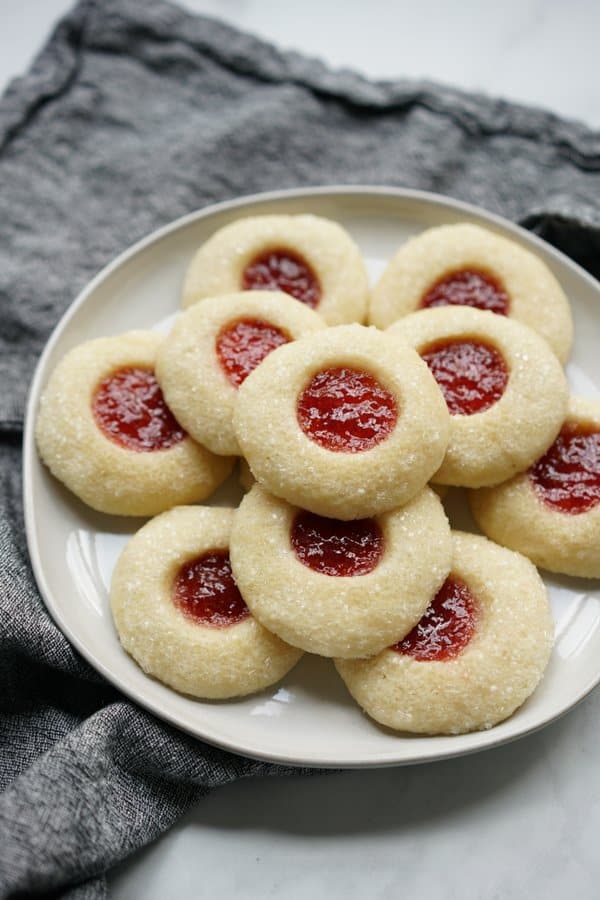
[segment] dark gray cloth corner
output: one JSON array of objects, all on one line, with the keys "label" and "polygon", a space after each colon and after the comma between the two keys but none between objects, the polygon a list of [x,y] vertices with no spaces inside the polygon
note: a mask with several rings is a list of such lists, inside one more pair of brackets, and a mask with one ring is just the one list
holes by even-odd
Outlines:
[{"label": "dark gray cloth corner", "polygon": [[373,83],[350,72],[332,72],[314,60],[286,53],[212,20],[195,17],[158,0],[85,0],[61,23],[27,75],[13,83],[0,103],[0,349],[0,555],[0,898],[28,896],[98,898],[107,895],[103,872],[169,827],[188,806],[213,787],[241,777],[289,772],[222,752],[171,729],[125,700],[79,657],[46,614],[29,568],[21,515],[20,440],[26,392],[38,354],[56,321],[87,280],[118,252],[159,225],[208,203],[262,190],[331,183],[403,185],[447,193],[524,223],[600,276],[600,134],[541,111],[425,83]]}]

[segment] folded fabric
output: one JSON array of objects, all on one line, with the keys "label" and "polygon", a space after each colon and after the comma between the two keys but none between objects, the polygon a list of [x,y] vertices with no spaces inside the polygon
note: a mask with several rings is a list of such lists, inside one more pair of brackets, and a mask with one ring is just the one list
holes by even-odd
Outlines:
[{"label": "folded fabric", "polygon": [[289,770],[236,757],[178,733],[124,699],[77,655],[46,613],[28,565],[21,504],[20,444],[25,396],[38,355],[58,318],[90,277],[118,252],[156,227],[208,203],[263,190],[332,183],[401,185],[437,191],[479,204],[531,228],[600,276],[600,135],[546,113],[425,83],[375,83],[348,72],[332,72],[316,61],[283,52],[215,21],[190,15],[159,0],[83,0],[59,26],[27,76],[14,82],[0,103],[0,299],[2,311],[0,341],[0,554],[0,897],[45,895],[93,898],[105,897],[104,871],[170,826],[185,809],[213,787],[244,776],[286,774]]}]

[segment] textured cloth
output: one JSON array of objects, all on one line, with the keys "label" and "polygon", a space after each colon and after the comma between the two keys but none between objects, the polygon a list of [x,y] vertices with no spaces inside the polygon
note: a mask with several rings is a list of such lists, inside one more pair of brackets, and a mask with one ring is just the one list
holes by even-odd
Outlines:
[{"label": "textured cloth", "polygon": [[333,73],[317,62],[279,51],[249,36],[155,0],[102,0],[80,3],[59,26],[27,76],[13,83],[0,104],[0,344],[0,553],[0,896],[105,897],[104,871],[167,828],[193,802],[215,786],[248,775],[281,774],[287,770],[235,757],[178,733],[125,700],[82,661],[46,614],[33,580],[26,551],[21,505],[20,440],[26,391],[38,355],[56,321],[87,280],[115,254],[156,227],[210,202],[268,189],[332,183],[401,185],[438,191],[476,203],[532,228],[599,276],[600,272],[600,135],[546,113],[424,83],[374,83],[348,72]]}]

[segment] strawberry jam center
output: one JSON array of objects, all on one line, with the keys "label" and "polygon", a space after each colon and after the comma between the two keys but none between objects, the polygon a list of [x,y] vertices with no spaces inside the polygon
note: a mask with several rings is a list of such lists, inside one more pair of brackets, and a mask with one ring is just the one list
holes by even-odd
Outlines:
[{"label": "strawberry jam center", "polygon": [[396,425],[398,415],[396,402],[392,394],[372,376],[364,372],[348,368],[330,368],[317,373],[311,380],[299,397],[297,408],[297,419],[304,433],[321,446],[331,451],[355,453],[373,448],[387,437]]},{"label": "strawberry jam center", "polygon": [[547,505],[562,512],[573,514],[583,513],[600,503],[600,431],[575,423],[567,423],[562,429],[559,435],[549,449],[534,465],[529,472],[529,476],[538,494]]},{"label": "strawberry jam center", "polygon": [[475,631],[477,622],[477,603],[473,595],[465,583],[451,576],[446,580],[421,619],[406,637],[391,648],[400,654],[409,655],[419,661],[442,661],[451,659],[459,655],[470,641]]},{"label": "strawberry jam center", "polygon": [[317,306],[321,298],[321,289],[317,276],[305,260],[300,256],[292,251],[285,249],[270,249],[251,260],[244,270],[242,277],[242,289],[247,290],[271,290],[284,292],[312,308]]},{"label": "strawberry jam center", "polygon": [[265,321],[253,319],[243,319],[227,326],[218,335],[216,343],[216,351],[219,362],[227,378],[235,387],[239,386],[267,355],[283,344],[289,342],[289,337],[279,328]]},{"label": "strawberry jam center", "polygon": [[504,315],[508,315],[509,303],[509,297],[498,280],[487,273],[478,270],[466,269],[456,271],[442,277],[424,294],[420,304],[422,308],[434,307],[450,305],[467,306]]},{"label": "strawberry jam center", "polygon": [[200,624],[216,627],[226,627],[242,621],[250,614],[233,578],[228,550],[221,550],[206,553],[182,566],[176,576],[173,587],[172,598],[175,605],[189,618]]},{"label": "strawberry jam center", "polygon": [[186,432],[181,428],[165,402],[162,391],[152,371],[140,368],[123,368],[110,375],[99,384],[92,401],[92,411],[97,424],[106,437],[123,447],[136,451],[145,452],[169,449],[186,437]]},{"label": "strawberry jam center", "polygon": [[354,576],[366,574],[374,569],[383,555],[384,543],[382,532],[374,519],[347,521],[326,518],[303,510],[295,517],[291,532],[291,543],[297,557],[305,566],[321,574],[333,576]]},{"label": "strawberry jam center", "polygon": [[474,340],[463,340],[459,341],[443,341],[430,345],[421,354],[442,391],[450,413],[454,415],[470,415],[483,412],[497,402],[503,394],[508,381],[508,371],[502,355],[493,346]]}]

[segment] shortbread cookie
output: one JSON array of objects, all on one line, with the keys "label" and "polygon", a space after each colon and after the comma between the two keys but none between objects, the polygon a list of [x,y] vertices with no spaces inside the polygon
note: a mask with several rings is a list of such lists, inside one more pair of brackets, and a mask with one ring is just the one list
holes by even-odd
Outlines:
[{"label": "shortbread cookie", "polygon": [[600,578],[600,400],[571,397],[566,419],[558,437],[547,451],[529,470],[494,488],[470,492],[470,503],[474,517],[484,532],[500,543],[527,555],[536,565],[552,571],[580,577]]},{"label": "shortbread cookie", "polygon": [[235,514],[231,537],[231,562],[237,584],[253,614],[264,626],[292,645],[322,656],[352,658],[372,655],[405,635],[416,624],[451,569],[451,532],[440,500],[426,487],[409,504],[379,516],[351,521],[325,518],[294,507],[255,484]]},{"label": "shortbread cookie", "polygon": [[254,693],[278,681],[294,666],[302,654],[269,632],[252,617],[234,581],[229,560],[229,537],[234,510],[191,506],[172,509],[147,523],[127,544],[115,567],[111,588],[112,613],[122,645],[146,673],[181,692],[202,698],[222,699]]},{"label": "shortbread cookie", "polygon": [[187,272],[183,290],[183,306],[187,307],[204,298],[246,290],[283,291],[315,310],[330,325],[364,321],[367,313],[369,284],[366,269],[359,249],[346,231],[337,223],[311,215],[267,215],[240,219],[216,232],[197,252]]},{"label": "shortbread cookie", "polygon": [[412,349],[380,332],[358,325],[348,325],[324,330],[274,350],[239,388],[234,418],[237,439],[256,479],[270,492],[316,514],[347,520],[375,515],[405,503],[415,496],[441,464],[448,440],[449,418],[445,403],[427,367]]},{"label": "shortbread cookie", "polygon": [[568,401],[568,387],[564,373],[555,355],[543,339],[529,328],[515,320],[467,307],[448,306],[417,312],[398,321],[385,333],[406,342],[416,349],[429,366],[445,397],[451,416],[450,441],[444,462],[433,480],[444,484],[471,487],[495,485],[524,470],[550,445],[561,427]]},{"label": "shortbread cookie", "polygon": [[164,341],[157,354],[156,374],[168,404],[181,424],[192,437],[216,454],[235,455],[240,453],[232,422],[237,389],[248,375],[275,348],[325,327],[325,322],[314,312],[284,293],[264,291],[240,293],[204,300],[184,312],[177,320],[170,334]]},{"label": "shortbread cookie", "polygon": [[373,290],[370,307],[369,321],[381,328],[385,328],[398,319],[421,308],[451,305],[469,306],[511,317],[529,326],[545,338],[561,361],[566,361],[572,345],[573,327],[569,303],[560,285],[549,269],[538,257],[515,242],[479,226],[465,223],[431,228],[410,240],[396,253]]},{"label": "shortbread cookie", "polygon": [[453,532],[452,572],[421,621],[404,639],[370,660],[336,660],[336,667],[353,697],[368,715],[383,725],[405,732],[455,734],[489,728],[512,714],[530,695],[541,680],[550,656],[553,640],[553,623],[545,587],[534,566],[521,555],[500,547],[480,536]]},{"label": "shortbread cookie", "polygon": [[54,370],[41,399],[36,429],[36,436],[40,455],[55,476],[83,501],[95,509],[110,514],[145,516],[154,515],[177,504],[196,502],[208,497],[230,472],[234,460],[215,456],[192,440],[176,420],[166,404],[154,373],[156,353],[162,338],[154,332],[135,331],[118,336],[89,341],[70,351]]}]

